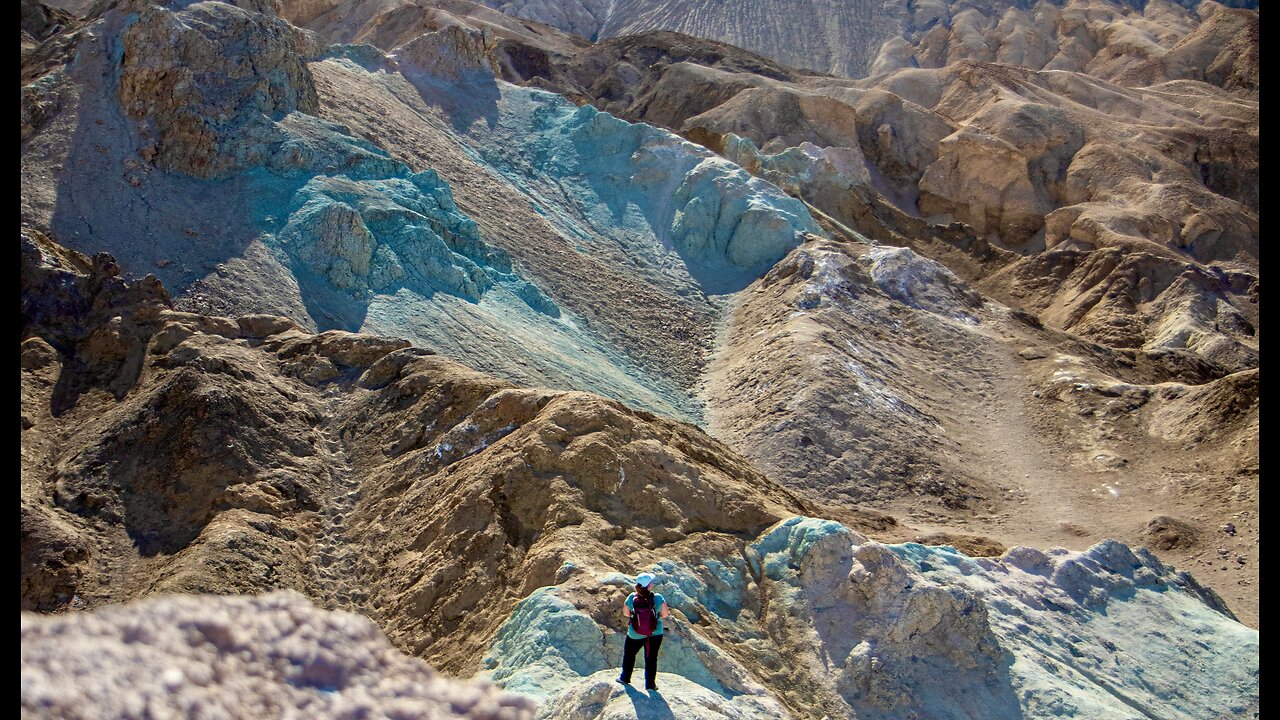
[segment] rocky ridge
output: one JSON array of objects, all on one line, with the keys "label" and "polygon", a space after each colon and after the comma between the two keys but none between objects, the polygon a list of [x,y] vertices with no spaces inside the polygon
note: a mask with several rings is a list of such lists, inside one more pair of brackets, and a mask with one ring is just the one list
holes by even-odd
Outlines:
[{"label": "rocky ridge", "polygon": [[[217,318],[173,311],[155,278],[128,283],[109,256],[83,257],[27,229],[24,247],[24,607],[47,609],[92,607],[169,592],[257,592],[294,586],[325,605],[368,613],[398,648],[454,673],[480,675],[542,703],[542,717],[596,717],[617,693],[595,676],[618,662],[615,610],[635,571],[656,570],[677,616],[663,655],[672,690],[693,683],[677,707],[698,697],[699,717],[815,715],[989,717],[989,708],[1030,718],[1064,708],[1125,714],[1134,705],[1199,715],[1194,702],[1249,712],[1257,697],[1256,669],[1238,659],[1256,657],[1257,633],[1237,623],[1219,597],[1145,553],[1111,541],[1082,553],[1011,548],[1000,560],[973,560],[949,548],[878,544],[838,523],[788,516],[818,512],[700,431],[585,394],[519,389],[388,338],[331,331],[314,336],[280,317]],[[341,670],[315,651],[297,670],[328,688],[363,682],[366,670]],[[27,703],[81,703],[40,683],[34,654]],[[1182,677],[1185,696],[1150,695],[1150,667]],[[194,613],[208,630],[226,610],[194,599],[175,603],[174,613]],[[279,703],[271,679],[250,663],[227,669]],[[1208,689],[1184,685],[1191,667],[1227,659]],[[158,436],[185,450],[181,459],[140,451],[139,443]],[[261,607],[305,623],[295,600],[263,598]],[[257,646],[267,656],[304,652],[283,638]],[[1146,622],[1155,612],[1165,619],[1160,637],[1131,635]],[[120,633],[95,617],[77,632]],[[627,696],[638,712],[666,701]],[[325,623],[369,637],[371,625]],[[193,702],[220,702],[193,687]],[[405,663],[380,653],[388,670]],[[59,385],[74,392],[56,405]],[[1116,665],[1106,652],[1130,658]]]},{"label": "rocky ridge", "polygon": [[[294,587],[333,607],[362,611],[380,622],[394,642],[456,673],[478,660],[487,625],[533,588],[553,583],[568,548],[617,559],[660,548],[679,557],[685,544],[754,533],[788,514],[811,509],[696,429],[587,394],[517,388],[391,338],[332,331],[314,335],[277,316],[212,317],[173,311],[155,278],[128,284],[107,255],[92,262],[30,230],[24,232],[24,341],[23,608],[37,610],[92,606],[165,592],[242,593]],[[670,499],[657,505],[646,499],[656,486]]]}]

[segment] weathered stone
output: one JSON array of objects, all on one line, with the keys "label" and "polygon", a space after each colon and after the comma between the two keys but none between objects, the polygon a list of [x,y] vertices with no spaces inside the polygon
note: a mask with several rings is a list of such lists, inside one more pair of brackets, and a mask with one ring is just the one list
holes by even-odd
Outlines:
[{"label": "weathered stone", "polygon": [[140,17],[124,31],[119,92],[124,112],[137,123],[141,138],[150,141],[150,159],[160,167],[201,177],[220,178],[263,162],[286,135],[277,123],[292,112],[316,113],[318,105],[315,89],[290,25],[276,17],[261,3],[244,8],[223,1],[170,6],[139,3]]},{"label": "weathered stone", "polygon": [[194,713],[246,719],[290,712],[309,715],[411,717],[426,719],[467,718],[474,720],[529,720],[535,707],[525,699],[493,691],[491,686],[444,678],[421,661],[396,652],[373,623],[357,614],[324,612],[293,591],[251,597],[172,597],[101,609],[95,612],[46,618],[27,612],[22,615],[22,705],[26,713],[76,717],[95,715],[127,716],[145,707],[148,715],[170,717]]}]

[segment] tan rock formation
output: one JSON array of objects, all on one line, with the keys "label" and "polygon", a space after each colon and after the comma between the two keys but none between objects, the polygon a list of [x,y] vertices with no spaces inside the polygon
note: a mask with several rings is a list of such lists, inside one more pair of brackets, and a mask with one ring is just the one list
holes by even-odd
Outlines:
[{"label": "tan rock formation", "polygon": [[272,16],[226,3],[202,4],[175,12],[144,2],[138,4],[139,17],[124,34],[119,96],[126,114],[140,124],[139,133],[152,144],[145,146],[142,155],[160,167],[203,177],[224,177],[236,170],[264,162],[270,144],[284,139],[273,123],[294,111],[315,113],[318,100],[303,59],[316,45],[300,31]]},{"label": "tan rock formation", "polygon": [[[809,0],[789,3],[730,1],[707,6],[680,0],[638,0],[623,4],[602,2],[551,3],[540,0],[483,0],[506,13],[545,23],[593,41],[658,30],[675,31],[742,47],[792,66],[856,78],[912,67],[937,68],[962,60],[994,62],[1039,70],[1066,70],[1111,79],[1143,66],[1178,67],[1188,51],[1184,44],[1215,46],[1210,57],[1233,41],[1224,35],[1196,35],[1202,22],[1219,15],[1224,6],[1212,0],[1160,0],[1139,4],[1110,0],[1039,1],[1035,2],[924,0],[905,5],[868,3],[864,0]],[[1239,63],[1257,73],[1256,51],[1222,61],[1224,68]],[[1229,72],[1212,74],[1208,80],[1219,84]],[[1229,2],[1234,7],[1257,7],[1256,2]],[[1150,68],[1130,77],[1143,77]]]}]

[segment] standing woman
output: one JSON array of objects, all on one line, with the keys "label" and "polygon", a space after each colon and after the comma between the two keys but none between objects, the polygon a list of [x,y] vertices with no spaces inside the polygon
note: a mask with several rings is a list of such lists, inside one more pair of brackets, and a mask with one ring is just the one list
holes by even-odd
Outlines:
[{"label": "standing woman", "polygon": [[651,592],[649,588],[656,577],[650,573],[644,573],[637,577],[634,592],[627,597],[623,613],[628,619],[627,637],[624,643],[623,666],[618,682],[629,685],[634,667],[636,654],[643,647],[645,651],[645,687],[649,690],[656,690],[657,656],[663,637],[663,618],[669,617],[670,611],[662,595]]}]

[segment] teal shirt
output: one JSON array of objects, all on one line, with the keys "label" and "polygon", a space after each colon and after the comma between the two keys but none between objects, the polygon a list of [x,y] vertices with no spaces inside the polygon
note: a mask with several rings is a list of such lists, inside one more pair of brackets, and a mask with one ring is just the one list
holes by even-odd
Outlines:
[{"label": "teal shirt", "polygon": [[[657,627],[653,635],[663,635],[663,621],[661,614],[665,604],[665,600],[661,594],[655,592],[653,595],[655,613],[658,615],[657,620]],[[644,639],[645,636],[638,634],[631,626],[629,617],[628,620],[627,633],[629,638],[634,639]],[[629,610],[634,611],[634,607],[633,603],[635,596],[634,592],[627,597],[625,603]]]}]

